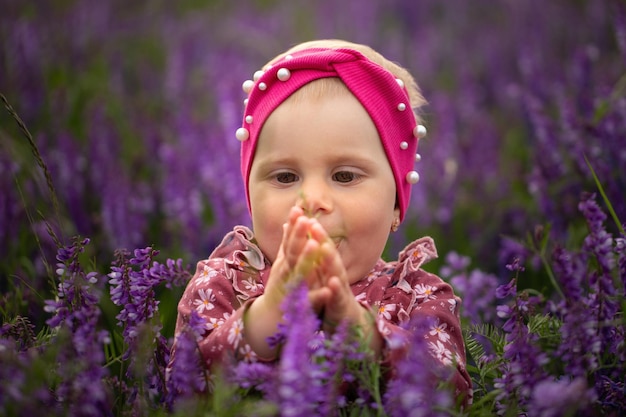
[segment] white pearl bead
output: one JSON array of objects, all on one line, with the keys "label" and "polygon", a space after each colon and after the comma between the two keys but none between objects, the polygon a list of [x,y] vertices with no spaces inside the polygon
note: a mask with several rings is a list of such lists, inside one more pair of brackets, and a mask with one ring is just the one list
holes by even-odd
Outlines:
[{"label": "white pearl bead", "polygon": [[293,56],[290,54],[289,54],[285,56],[285,60],[289,60],[293,59]]},{"label": "white pearl bead", "polygon": [[404,103],[399,103],[397,107],[398,110],[400,111],[404,111],[406,108],[406,104]]},{"label": "white pearl bead", "polygon": [[247,115],[245,119],[246,123],[251,124],[252,124],[253,120],[253,116],[251,115]]},{"label": "white pearl bead", "polygon": [[244,99],[243,103],[245,108],[246,105],[247,106],[249,99],[247,98],[245,99]]},{"label": "white pearl bead", "polygon": [[408,147],[408,143],[406,141],[402,141],[400,144],[400,148],[404,150],[406,150]]},{"label": "white pearl bead", "polygon": [[417,125],[414,130],[414,135],[415,137],[420,139],[425,137],[427,133],[427,129],[422,125]]},{"label": "white pearl bead", "polygon": [[253,79],[255,82],[263,76],[264,72],[265,71],[259,70],[258,70],[254,73],[253,78]]},{"label": "white pearl bead", "polygon": [[236,138],[240,141],[246,141],[249,137],[249,131],[246,129],[242,127],[236,130]]},{"label": "white pearl bead", "polygon": [[419,174],[415,171],[411,171],[406,175],[406,179],[409,184],[415,184],[419,181],[420,177]]},{"label": "white pearl bead", "polygon": [[421,160],[421,156],[418,152],[415,156],[415,160],[416,162],[420,162]]},{"label": "white pearl bead", "polygon": [[280,68],[277,72],[277,78],[281,81],[286,81],[290,78],[291,74],[289,70],[286,68]]},{"label": "white pearl bead", "polygon": [[242,87],[243,91],[248,94],[252,89],[254,85],[254,81],[250,80],[247,80],[243,82]]},{"label": "white pearl bead", "polygon": [[397,78],[396,77],[396,81],[400,88],[404,88],[404,83],[401,79]]},{"label": "white pearl bead", "polygon": [[261,82],[260,84],[259,82],[258,88],[263,91],[266,90],[267,86],[265,83]]}]

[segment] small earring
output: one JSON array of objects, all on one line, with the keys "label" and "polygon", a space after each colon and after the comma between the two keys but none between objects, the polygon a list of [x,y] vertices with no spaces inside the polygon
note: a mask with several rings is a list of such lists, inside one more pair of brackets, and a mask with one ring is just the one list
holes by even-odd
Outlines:
[{"label": "small earring", "polygon": [[399,217],[398,219],[396,216],[396,219],[395,217],[391,226],[391,230],[392,232],[396,232],[398,230],[400,223]]}]

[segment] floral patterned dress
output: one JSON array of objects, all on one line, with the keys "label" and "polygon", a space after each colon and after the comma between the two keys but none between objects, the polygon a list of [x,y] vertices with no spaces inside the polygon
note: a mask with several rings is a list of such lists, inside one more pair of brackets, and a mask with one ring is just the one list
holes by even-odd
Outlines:
[{"label": "floral patterned dress", "polygon": [[[426,336],[431,356],[445,365],[457,364],[453,380],[457,393],[467,399],[471,398],[471,380],[465,368],[465,352],[459,317],[460,299],[454,295],[452,288],[437,276],[420,269],[423,264],[438,256],[432,238],[424,237],[409,244],[400,254],[397,262],[386,262],[379,260],[367,276],[350,286],[356,298],[363,306],[373,311],[378,329],[386,343],[383,352],[383,360],[391,365],[401,357],[401,349],[391,348],[392,341],[409,339],[400,324],[408,322],[415,315],[433,316],[432,326]],[[236,226],[233,231],[229,232],[208,259],[198,262],[195,274],[189,282],[179,303],[176,330],[177,336],[189,319],[193,309],[206,321],[206,330],[199,342],[199,349],[208,368],[221,362],[228,356],[229,360],[262,361],[252,350],[243,338],[244,321],[243,314],[249,304],[264,291],[271,266],[255,243],[252,231],[245,226]]]}]

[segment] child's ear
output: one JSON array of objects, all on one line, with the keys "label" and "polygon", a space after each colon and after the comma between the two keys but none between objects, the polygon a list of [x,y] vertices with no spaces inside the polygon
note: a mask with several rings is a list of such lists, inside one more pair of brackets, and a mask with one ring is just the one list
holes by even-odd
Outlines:
[{"label": "child's ear", "polygon": [[395,208],[393,213],[394,213],[392,222],[390,227],[390,231],[395,233],[398,229],[400,225],[400,210],[397,208]]}]

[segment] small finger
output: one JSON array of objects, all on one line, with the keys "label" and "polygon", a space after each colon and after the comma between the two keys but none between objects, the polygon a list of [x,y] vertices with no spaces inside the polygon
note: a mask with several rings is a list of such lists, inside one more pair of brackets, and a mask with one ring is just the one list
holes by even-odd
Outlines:
[{"label": "small finger", "polygon": [[308,293],[308,298],[311,305],[316,314],[319,314],[323,310],[325,306],[328,302],[331,296],[331,293],[329,289],[325,287],[320,288],[311,290]]},{"label": "small finger", "polygon": [[300,216],[292,223],[286,236],[284,241],[285,247],[285,253],[287,261],[290,266],[295,266],[302,251],[308,239],[308,231],[309,227],[307,218],[303,216]]},{"label": "small finger", "polygon": [[347,273],[341,257],[337,249],[332,241],[326,241],[320,245],[319,254],[319,267],[321,273],[329,277],[336,276],[347,284],[348,282]]},{"label": "small finger", "polygon": [[320,223],[316,219],[312,219],[310,227],[310,237],[318,241],[320,244],[326,242],[332,242],[326,231]]},{"label": "small finger", "polygon": [[317,279],[317,271],[319,264],[319,259],[320,255],[319,253],[320,247],[319,243],[312,239],[308,239],[305,243],[301,252],[298,257],[295,270],[297,275],[307,280],[307,283],[314,284]]}]

